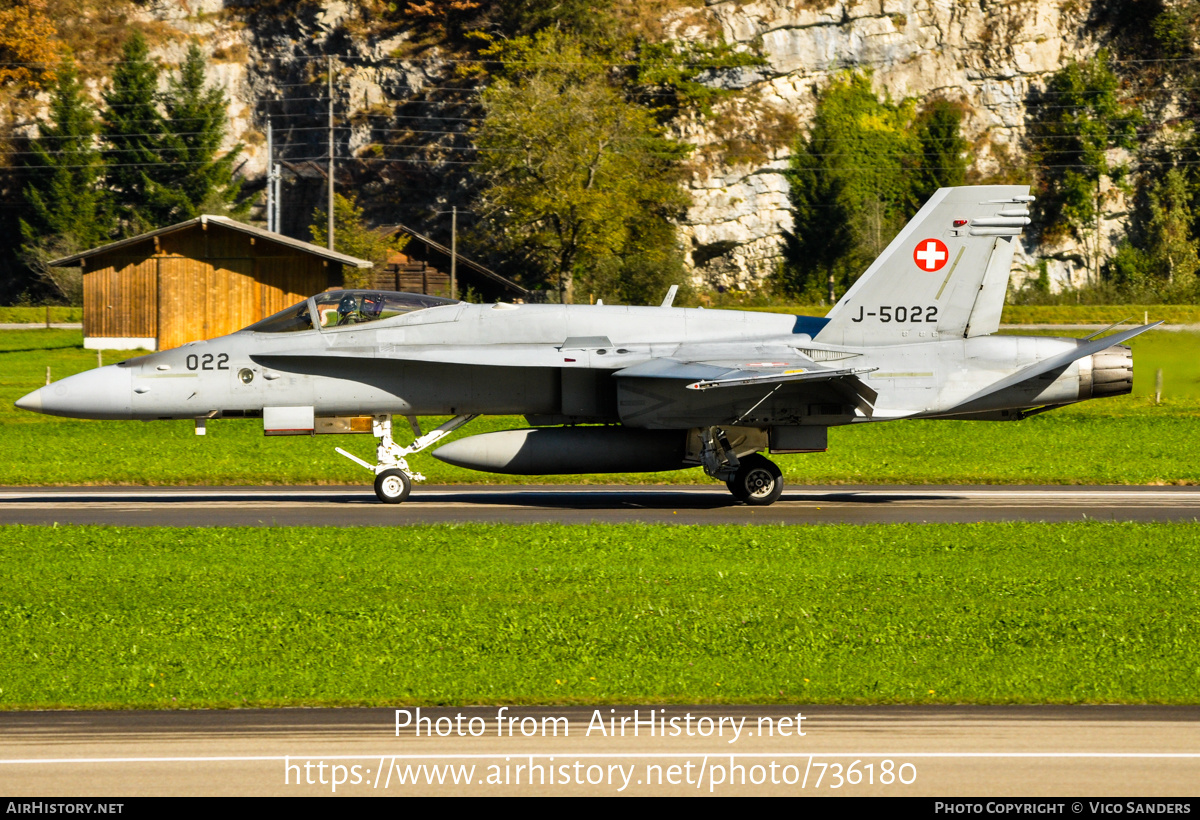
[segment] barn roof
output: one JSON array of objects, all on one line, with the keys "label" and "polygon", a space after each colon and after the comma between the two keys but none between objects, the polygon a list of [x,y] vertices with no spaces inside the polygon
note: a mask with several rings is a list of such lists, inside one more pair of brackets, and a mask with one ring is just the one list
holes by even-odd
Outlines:
[{"label": "barn roof", "polygon": [[154,238],[189,229],[199,225],[216,225],[234,230],[331,261],[358,268],[371,268],[373,263],[253,226],[224,216],[202,215],[193,219],[115,242],[52,261],[48,264],[55,267],[75,267],[88,258],[124,248]]},{"label": "barn roof", "polygon": [[[475,261],[464,256],[460,253],[455,253],[458,263],[502,285],[509,290],[518,294],[523,297],[529,297],[529,290]],[[447,257],[451,257],[452,253],[450,248],[400,223],[377,227],[377,232],[386,236],[401,233],[409,234],[414,238]]]}]

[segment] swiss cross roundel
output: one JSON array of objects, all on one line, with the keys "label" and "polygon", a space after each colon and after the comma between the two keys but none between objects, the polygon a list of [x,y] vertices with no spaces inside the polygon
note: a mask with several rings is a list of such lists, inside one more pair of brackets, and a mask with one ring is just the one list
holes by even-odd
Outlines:
[{"label": "swiss cross roundel", "polygon": [[949,255],[946,245],[937,238],[922,239],[917,245],[914,251],[914,260],[920,270],[930,272],[935,272],[941,269],[947,262]]}]

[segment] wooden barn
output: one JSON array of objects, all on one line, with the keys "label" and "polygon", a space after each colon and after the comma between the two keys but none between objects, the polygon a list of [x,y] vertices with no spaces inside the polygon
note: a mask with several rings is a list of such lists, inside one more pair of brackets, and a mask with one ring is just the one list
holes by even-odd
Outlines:
[{"label": "wooden barn", "polygon": [[85,348],[161,350],[234,332],[319,292],[343,285],[343,267],[370,268],[372,263],[219,216],[200,217],[51,262],[56,267],[83,266],[84,303],[83,322]]}]

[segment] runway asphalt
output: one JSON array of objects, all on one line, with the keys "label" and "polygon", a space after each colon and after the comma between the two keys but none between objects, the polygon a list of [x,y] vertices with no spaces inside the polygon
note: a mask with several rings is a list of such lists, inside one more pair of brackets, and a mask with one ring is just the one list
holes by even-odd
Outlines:
[{"label": "runway asphalt", "polygon": [[94,524],[148,526],[383,526],[456,522],[529,523],[614,523],[618,522],[768,524],[1046,521],[1192,521],[1200,519],[1200,487],[1078,486],[802,486],[787,488],[781,501],[769,507],[750,507],[737,503],[721,485],[704,486],[416,486],[405,504],[382,505],[369,487],[190,487],[0,488],[0,524]]},{"label": "runway asphalt", "polygon": [[[312,709],[138,712],[0,712],[0,794],[39,797],[171,795],[409,796],[416,795],[701,795],[890,796],[1058,798],[1067,804],[1053,813],[1070,814],[1073,798],[1195,796],[1200,778],[1200,707],[1094,706],[991,707],[841,706],[703,707],[661,704],[647,707],[480,707],[407,709]],[[633,719],[643,720],[635,737]]]}]

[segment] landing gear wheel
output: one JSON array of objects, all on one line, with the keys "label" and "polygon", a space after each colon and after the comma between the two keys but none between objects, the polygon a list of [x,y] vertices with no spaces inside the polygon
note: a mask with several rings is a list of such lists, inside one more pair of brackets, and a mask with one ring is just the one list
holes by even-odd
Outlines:
[{"label": "landing gear wheel", "polygon": [[752,506],[766,506],[772,504],[781,497],[783,489],[782,473],[774,463],[759,454],[753,454],[741,458],[739,469],[734,477],[726,482],[728,489],[736,499]]},{"label": "landing gear wheel", "polygon": [[408,475],[398,469],[387,469],[377,475],[374,485],[375,492],[381,502],[389,504],[397,504],[403,502],[409,495],[411,488],[411,481]]}]

